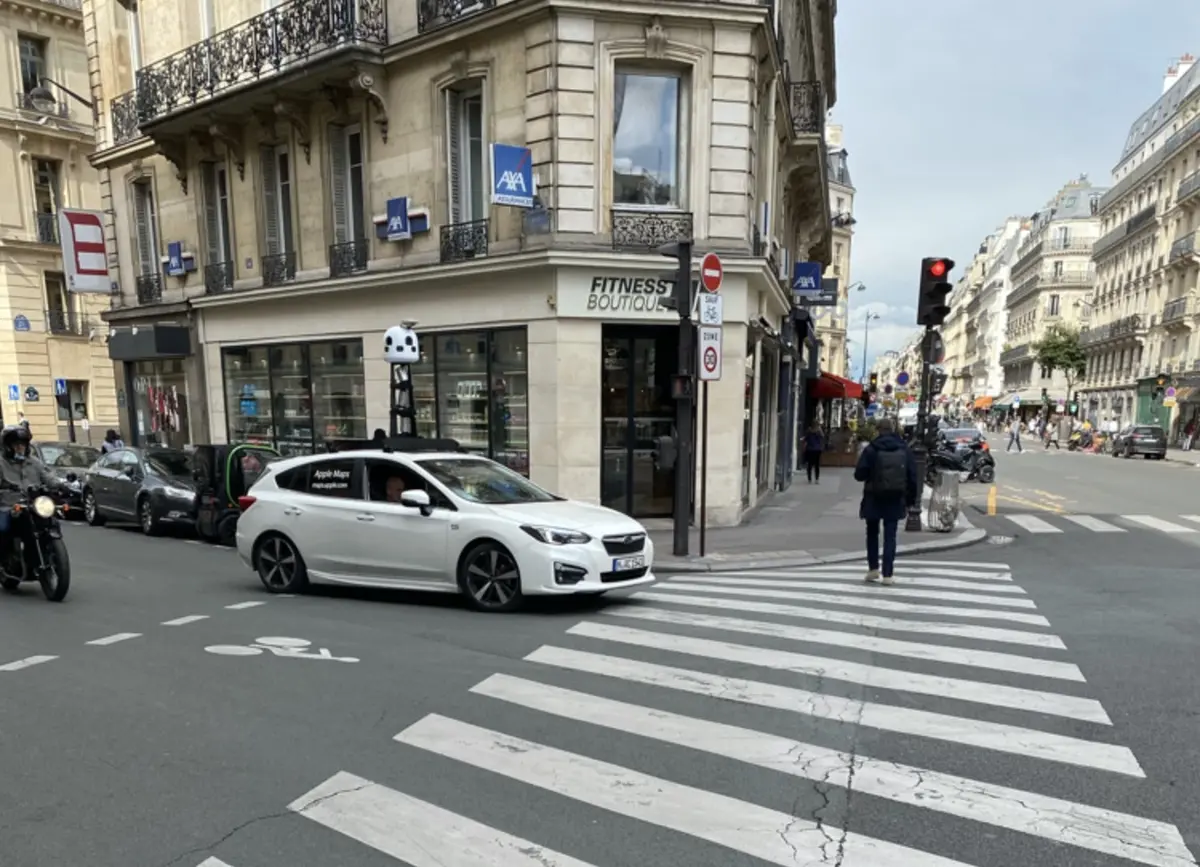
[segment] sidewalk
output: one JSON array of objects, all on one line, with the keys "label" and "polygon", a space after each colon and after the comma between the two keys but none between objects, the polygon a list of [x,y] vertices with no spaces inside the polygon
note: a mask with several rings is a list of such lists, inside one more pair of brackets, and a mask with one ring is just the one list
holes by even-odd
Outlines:
[{"label": "sidewalk", "polygon": [[[706,557],[699,557],[699,533],[695,527],[690,532],[689,556],[682,558],[671,555],[673,538],[670,520],[662,519],[644,521],[655,546],[655,572],[666,573],[785,568],[826,563],[855,561],[865,558],[864,526],[858,515],[862,484],[854,482],[852,468],[823,469],[820,485],[809,485],[799,473],[788,491],[774,494],[756,514],[739,527],[708,529],[706,536]],[[898,555],[942,551],[974,544],[986,538],[986,531],[974,527],[961,513],[955,530],[950,533],[905,533],[901,527]]]}]

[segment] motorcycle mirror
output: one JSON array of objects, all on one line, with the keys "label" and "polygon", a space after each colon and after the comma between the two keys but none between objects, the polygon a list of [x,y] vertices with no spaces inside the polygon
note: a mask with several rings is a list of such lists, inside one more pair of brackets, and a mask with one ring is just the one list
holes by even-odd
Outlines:
[{"label": "motorcycle mirror", "polygon": [[78,480],[77,474],[73,472],[68,472],[65,477],[68,482],[74,482]]}]

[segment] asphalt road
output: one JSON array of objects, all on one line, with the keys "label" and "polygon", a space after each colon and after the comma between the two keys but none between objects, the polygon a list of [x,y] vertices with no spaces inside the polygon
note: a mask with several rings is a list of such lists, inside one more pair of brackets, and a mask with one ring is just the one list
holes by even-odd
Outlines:
[{"label": "asphalt road", "polygon": [[[1192,864],[1200,846],[1200,756],[1194,748],[1198,697],[1195,550],[1178,535],[1102,534],[1081,547],[1063,534],[1015,534],[1014,542],[903,562],[897,587],[867,587],[857,567],[743,575],[678,577],[630,601],[543,605],[517,617],[480,616],[447,599],[336,589],[293,598],[268,597],[230,551],[115,529],[70,529],[76,584],[65,604],[52,606],[31,589],[0,600],[0,768],[0,863],[22,867],[386,867],[552,867],[835,865],[846,867]],[[307,658],[275,655],[281,637],[306,641]],[[257,643],[267,649],[251,656],[212,652]]]}]

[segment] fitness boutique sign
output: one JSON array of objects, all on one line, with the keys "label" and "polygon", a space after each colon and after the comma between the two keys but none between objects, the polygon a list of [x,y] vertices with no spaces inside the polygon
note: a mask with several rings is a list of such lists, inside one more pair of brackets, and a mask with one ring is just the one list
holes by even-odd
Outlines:
[{"label": "fitness boutique sign", "polygon": [[664,276],[652,274],[620,274],[575,272],[560,270],[558,278],[557,307],[559,316],[610,320],[657,321],[678,321],[678,316],[674,311],[659,307],[659,299],[670,298],[673,291],[673,282]]}]

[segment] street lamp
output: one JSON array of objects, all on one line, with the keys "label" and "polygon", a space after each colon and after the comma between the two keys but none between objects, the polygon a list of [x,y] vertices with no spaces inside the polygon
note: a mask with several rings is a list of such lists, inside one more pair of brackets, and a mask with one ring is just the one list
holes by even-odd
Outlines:
[{"label": "street lamp", "polygon": [[51,116],[57,114],[59,101],[54,92],[47,85],[51,85],[87,108],[91,109],[94,120],[98,120],[98,112],[94,102],[83,97],[66,87],[48,78],[39,79],[39,85],[28,92],[27,98],[32,108],[39,113],[45,116]]},{"label": "street lamp", "polygon": [[875,313],[868,313],[864,320],[863,360],[862,367],[864,380],[867,375],[867,362],[868,348],[869,326],[872,321],[882,319],[881,314]]}]

